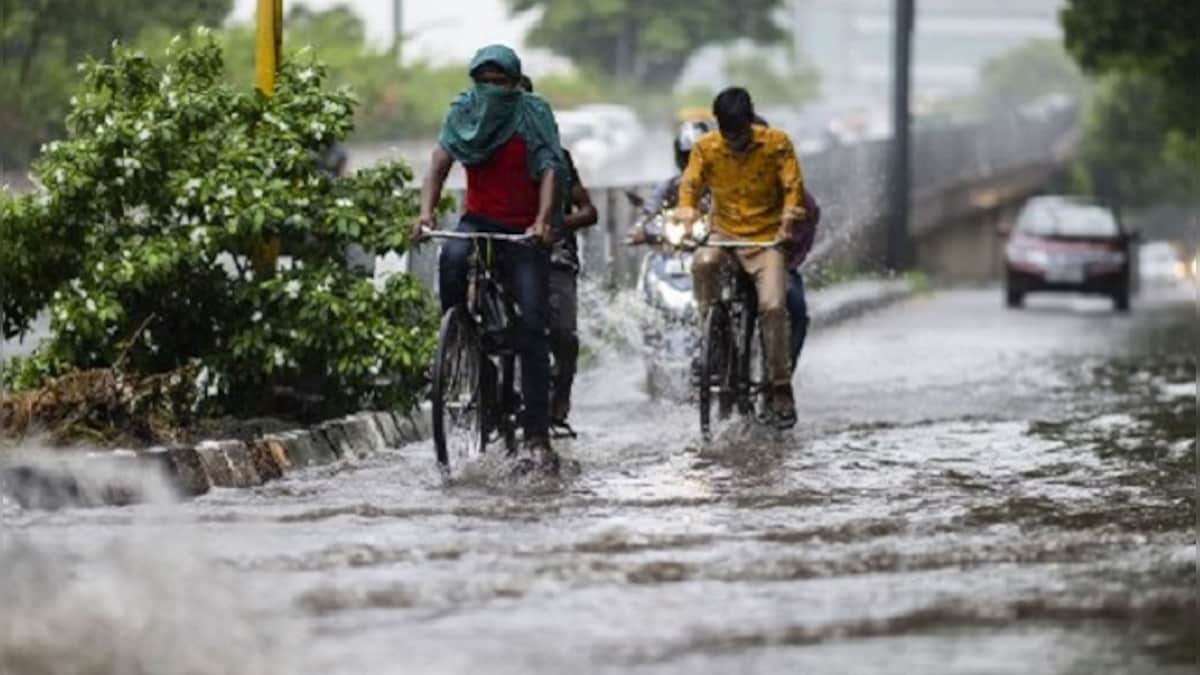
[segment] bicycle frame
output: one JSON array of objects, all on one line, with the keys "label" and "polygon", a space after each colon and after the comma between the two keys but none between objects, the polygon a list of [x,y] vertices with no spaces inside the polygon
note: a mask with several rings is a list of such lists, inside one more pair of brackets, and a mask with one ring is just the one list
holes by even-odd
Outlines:
[{"label": "bicycle frame", "polygon": [[[712,311],[721,313],[727,318],[732,351],[732,361],[728,366],[731,370],[726,381],[719,383],[715,389],[719,401],[736,403],[741,414],[754,414],[754,398],[766,390],[766,381],[755,381],[752,376],[753,341],[757,322],[757,304],[754,300],[755,290],[751,280],[742,272],[735,261],[727,260],[720,272],[719,295]],[[737,241],[704,242],[699,246],[728,250],[741,249],[765,249],[774,247],[775,243],[764,243]],[[702,429],[708,434],[707,412],[702,411]],[[715,390],[709,389],[707,394],[701,399],[701,406],[708,405],[707,401]],[[700,386],[713,388],[713,382],[701,380]],[[717,346],[717,351],[729,353],[728,349]],[[710,336],[704,335],[701,340],[707,340]],[[720,410],[727,410],[723,402]]]},{"label": "bicycle frame", "polygon": [[[465,311],[468,330],[474,334],[473,341],[477,348],[482,364],[491,364],[493,376],[480,394],[480,408],[486,412],[488,405],[481,401],[490,401],[492,405],[498,403],[494,426],[484,423],[485,432],[480,447],[482,453],[488,444],[486,428],[499,432],[510,454],[516,452],[516,430],[519,405],[515,393],[515,357],[510,337],[502,333],[500,343],[484,339],[487,331],[483,308],[484,288],[490,287],[505,311],[516,314],[510,300],[499,283],[484,284],[494,279],[495,258],[494,245],[496,241],[523,242],[532,239],[533,235],[520,234],[439,232],[425,232],[430,238],[447,240],[458,239],[471,241],[471,251],[468,259],[467,280],[467,296],[461,309]],[[435,420],[435,446],[441,463],[446,455],[445,448],[438,445],[439,420]],[[438,407],[435,401],[435,418]],[[498,392],[499,398],[493,398]]]}]

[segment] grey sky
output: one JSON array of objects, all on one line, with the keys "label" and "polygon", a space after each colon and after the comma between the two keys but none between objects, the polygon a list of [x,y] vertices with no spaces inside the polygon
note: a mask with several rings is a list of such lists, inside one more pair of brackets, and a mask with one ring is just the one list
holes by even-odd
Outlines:
[{"label": "grey sky", "polygon": [[[548,54],[523,49],[523,39],[533,17],[509,18],[505,0],[404,0],[404,23],[406,32],[416,32],[407,55],[441,64],[465,62],[478,46],[498,41],[519,48],[531,71],[564,68],[563,61]],[[318,10],[339,5],[350,5],[366,22],[369,39],[376,44],[386,44],[392,36],[392,0],[284,0],[285,12],[292,4],[301,4]],[[248,22],[253,20],[256,0],[235,0],[233,21]]]}]

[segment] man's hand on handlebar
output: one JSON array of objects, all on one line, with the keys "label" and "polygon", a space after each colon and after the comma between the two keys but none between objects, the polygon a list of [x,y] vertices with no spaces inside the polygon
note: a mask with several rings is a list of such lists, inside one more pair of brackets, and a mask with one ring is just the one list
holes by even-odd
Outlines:
[{"label": "man's hand on handlebar", "polygon": [[432,216],[422,215],[418,219],[413,225],[410,234],[410,238],[413,244],[418,244],[427,238],[428,233],[436,230],[436,224]]},{"label": "man's hand on handlebar", "polygon": [[531,235],[541,243],[549,246],[553,241],[553,232],[550,224],[544,221],[536,221],[526,230],[526,234]]}]

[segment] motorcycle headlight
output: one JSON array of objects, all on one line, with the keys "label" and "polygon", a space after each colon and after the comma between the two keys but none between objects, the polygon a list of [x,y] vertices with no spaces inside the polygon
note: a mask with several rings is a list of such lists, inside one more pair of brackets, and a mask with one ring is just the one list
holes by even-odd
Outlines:
[{"label": "motorcycle headlight", "polygon": [[664,236],[668,243],[674,247],[678,247],[682,244],[686,234],[686,227],[680,222],[673,220],[665,224]]}]

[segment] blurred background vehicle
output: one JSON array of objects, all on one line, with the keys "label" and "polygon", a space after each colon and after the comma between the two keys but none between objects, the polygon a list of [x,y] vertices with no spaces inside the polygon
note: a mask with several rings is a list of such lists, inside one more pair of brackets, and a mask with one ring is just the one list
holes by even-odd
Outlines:
[{"label": "blurred background vehicle", "polygon": [[1022,210],[1005,250],[1006,283],[1005,294],[1008,307],[1021,307],[1027,293],[1045,291],[1064,291],[1111,296],[1116,311],[1129,311],[1131,289],[1131,245],[1137,236],[1125,230],[1113,210],[1099,203],[1081,197],[1063,196],[1041,196],[1030,199]]}]

